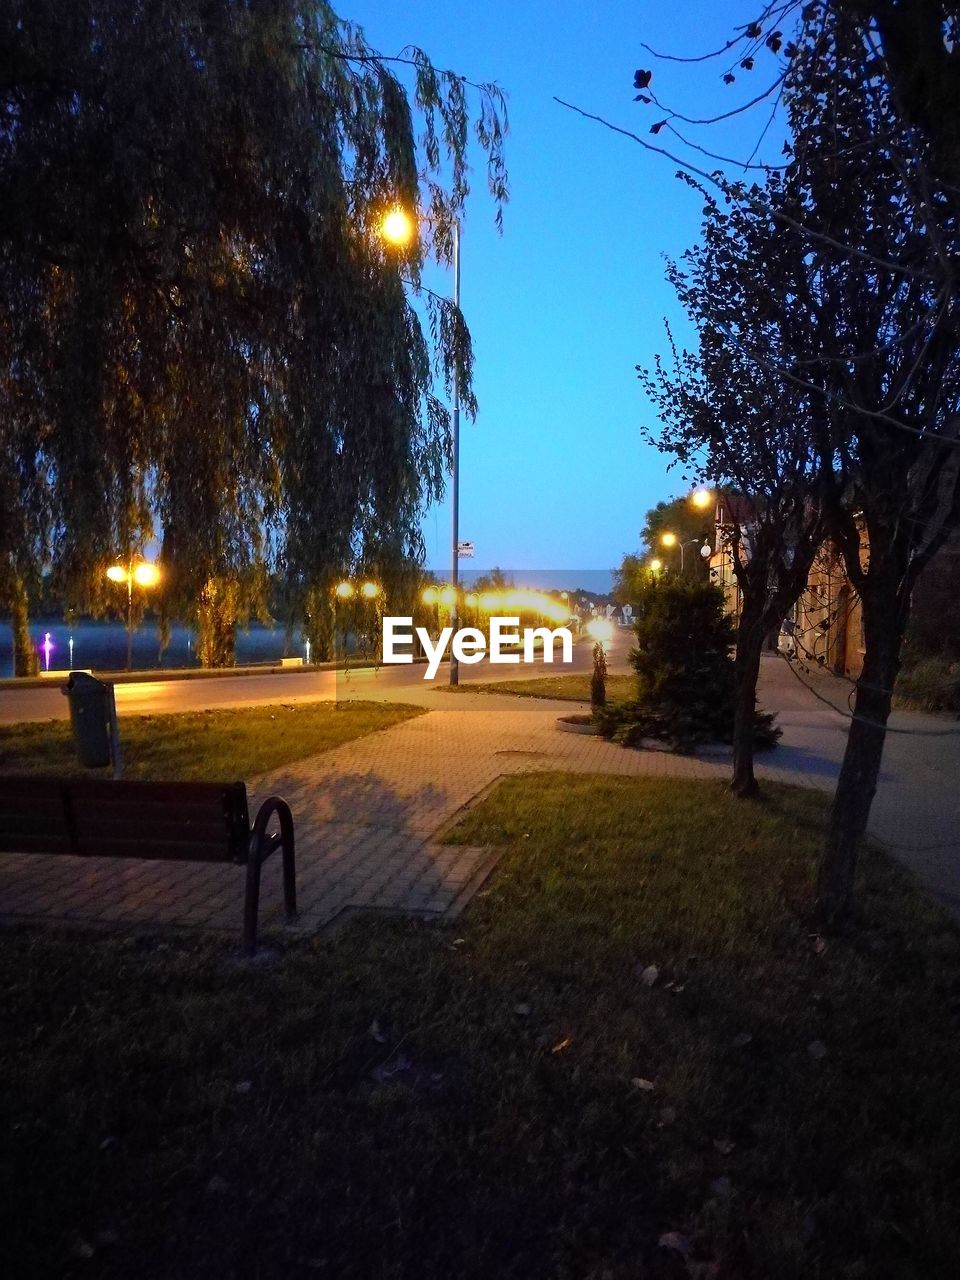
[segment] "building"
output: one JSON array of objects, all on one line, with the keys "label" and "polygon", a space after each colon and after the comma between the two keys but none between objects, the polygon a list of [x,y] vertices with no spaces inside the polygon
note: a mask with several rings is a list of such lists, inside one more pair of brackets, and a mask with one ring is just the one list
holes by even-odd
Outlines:
[{"label": "building", "polygon": [[[827,668],[837,674],[856,678],[862,669],[864,649],[860,600],[847,578],[840,555],[830,544],[824,544],[811,568],[806,588],[779,630],[769,637],[769,646]],[[714,549],[709,562],[711,579],[723,588],[728,612],[735,618],[740,614],[741,592],[735,576],[730,545],[730,530],[738,525],[745,554],[749,558],[754,508],[751,500],[741,495],[720,495],[717,505]]]}]

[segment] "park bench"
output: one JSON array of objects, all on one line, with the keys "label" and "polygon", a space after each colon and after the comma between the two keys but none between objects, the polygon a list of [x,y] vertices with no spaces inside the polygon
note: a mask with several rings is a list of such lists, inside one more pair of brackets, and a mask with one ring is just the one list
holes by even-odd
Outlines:
[{"label": "park bench", "polygon": [[[251,829],[244,783],[110,781],[49,777],[0,777],[0,852],[109,856],[164,860],[232,863],[247,868],[243,918],[243,948],[248,955],[256,950],[261,868],[274,851],[281,849],[285,912],[288,924],[296,917],[296,901],[293,818],[287,803],[275,796],[262,803]],[[280,830],[268,831],[275,816]]]}]

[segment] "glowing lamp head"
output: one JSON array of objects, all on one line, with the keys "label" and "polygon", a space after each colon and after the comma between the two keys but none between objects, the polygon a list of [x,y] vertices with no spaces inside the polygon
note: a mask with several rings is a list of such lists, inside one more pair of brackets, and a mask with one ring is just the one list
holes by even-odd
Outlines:
[{"label": "glowing lamp head", "polygon": [[438,593],[436,587],[426,587],[422,594],[422,600],[424,604],[431,605],[435,605],[438,600]]},{"label": "glowing lamp head", "polygon": [[388,211],[381,221],[381,234],[388,243],[399,246],[407,244],[414,238],[415,232],[414,219],[402,208],[397,206]]},{"label": "glowing lamp head", "polygon": [[466,595],[465,600],[466,604],[471,608],[475,608],[478,603],[478,598],[477,594],[471,592]]},{"label": "glowing lamp head", "polygon": [[653,558],[649,563],[650,572],[656,573],[660,572],[662,568],[662,562],[657,558]]},{"label": "glowing lamp head", "polygon": [[370,600],[374,599],[379,595],[380,589],[378,584],[371,581],[366,581],[361,585],[360,592],[364,599]]},{"label": "glowing lamp head", "polygon": [[335,590],[336,597],[341,600],[346,600],[352,598],[354,591],[352,584],[346,581],[342,581],[337,586]]},{"label": "glowing lamp head", "polygon": [[501,597],[499,593],[493,592],[489,592],[482,595],[480,599],[481,608],[490,614],[501,606]]},{"label": "glowing lamp head", "polygon": [[146,588],[156,586],[160,579],[160,571],[156,564],[145,562],[141,562],[135,566],[133,573],[133,577],[136,584],[141,587]]},{"label": "glowing lamp head", "polygon": [[695,490],[691,495],[690,500],[693,506],[701,510],[706,510],[711,504],[713,500],[713,494],[707,489],[702,487]]},{"label": "glowing lamp head", "polygon": [[442,589],[439,596],[440,602],[445,606],[449,607],[455,603],[457,596],[456,590],[451,586],[447,586]]},{"label": "glowing lamp head", "polygon": [[111,582],[118,583],[125,583],[128,578],[128,573],[127,569],[120,565],[112,565],[106,571],[106,576]]},{"label": "glowing lamp head", "polygon": [[664,532],[662,535],[660,540],[662,545],[669,548],[675,546],[678,540],[676,534],[672,532]]}]

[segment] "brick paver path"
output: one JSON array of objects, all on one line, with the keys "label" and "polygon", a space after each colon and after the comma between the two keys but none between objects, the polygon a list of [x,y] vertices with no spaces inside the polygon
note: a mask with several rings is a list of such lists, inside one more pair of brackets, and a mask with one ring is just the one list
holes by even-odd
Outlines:
[{"label": "brick paver path", "polygon": [[[438,839],[464,807],[504,774],[557,769],[631,776],[726,777],[728,762],[626,750],[595,738],[557,732],[554,718],[575,709],[572,704],[484,695],[450,695],[431,690],[423,695],[432,709],[427,714],[259,778],[251,786],[251,808],[268,795],[278,793],[291,803],[296,827],[300,929],[319,929],[351,909],[400,910],[432,917],[455,916],[494,866],[496,850],[439,844]],[[139,860],[0,855],[0,918],[138,926],[168,925],[238,931],[241,917],[243,874],[235,867],[145,862]],[[948,906],[960,907],[958,876],[960,805],[955,787],[940,786],[936,769],[944,745],[931,739],[893,742],[875,808],[874,833],[882,837]],[[766,664],[767,705],[778,707],[785,740],[759,767],[765,777],[831,790],[843,745],[844,720],[817,702],[778,665]],[[260,924],[267,935],[281,920],[280,867],[276,857],[264,869]]]}]

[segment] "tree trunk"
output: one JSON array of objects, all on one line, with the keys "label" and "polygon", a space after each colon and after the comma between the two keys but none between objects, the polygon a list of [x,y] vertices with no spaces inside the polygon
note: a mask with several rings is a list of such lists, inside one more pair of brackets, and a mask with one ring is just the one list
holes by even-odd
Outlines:
[{"label": "tree trunk", "polygon": [[827,838],[818,871],[816,913],[826,927],[838,928],[851,910],[858,853],[866,828],[880,770],[893,688],[900,665],[900,650],[906,623],[895,598],[869,604],[863,601],[866,648],[864,667],[857,683],[854,712],[831,812]]},{"label": "tree trunk", "polygon": [[746,604],[738,626],[735,663],[735,696],[733,742],[733,775],[730,790],[743,799],[759,795],[759,787],[754,774],[756,691],[765,636],[765,629],[762,615],[747,611]]},{"label": "tree trunk", "polygon": [[30,638],[29,629],[28,597],[25,585],[20,577],[15,577],[13,581],[11,602],[14,672],[15,677],[28,677],[37,675],[39,671],[39,658]]}]

